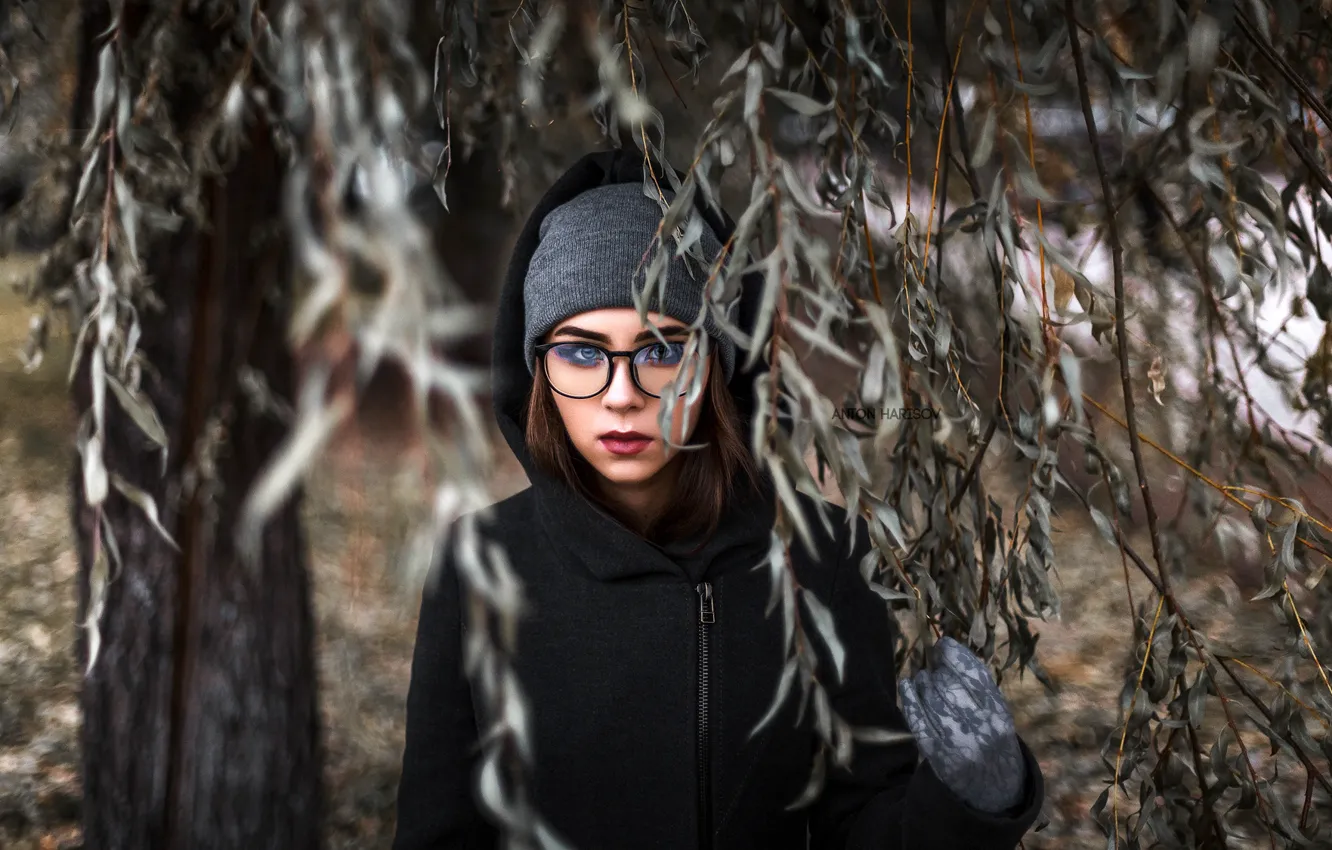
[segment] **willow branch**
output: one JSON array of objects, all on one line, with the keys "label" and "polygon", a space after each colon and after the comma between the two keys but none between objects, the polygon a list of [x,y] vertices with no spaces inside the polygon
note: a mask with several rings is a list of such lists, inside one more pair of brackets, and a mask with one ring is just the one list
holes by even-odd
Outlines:
[{"label": "willow branch", "polygon": [[1116,218],[1113,191],[1105,164],[1091,103],[1085,59],[1078,34],[1073,0],[1065,0],[1065,7],[1081,105],[1103,197],[1105,211],[1106,237],[1111,247],[1114,277],[1116,340],[1129,441],[1148,524],[1153,555],[1159,571],[1163,593],[1173,597],[1161,547],[1157,515],[1147,478],[1141,445],[1138,436],[1137,417],[1128,362],[1128,342],[1125,317],[1125,295],[1123,249]]}]

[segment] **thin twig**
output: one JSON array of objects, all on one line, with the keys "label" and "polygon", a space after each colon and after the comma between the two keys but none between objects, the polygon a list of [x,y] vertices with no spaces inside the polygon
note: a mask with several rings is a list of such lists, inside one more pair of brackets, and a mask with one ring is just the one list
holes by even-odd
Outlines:
[{"label": "thin twig", "polygon": [[1169,578],[1161,548],[1156,510],[1151,495],[1138,434],[1137,419],[1128,360],[1125,314],[1125,294],[1123,249],[1115,214],[1114,196],[1102,152],[1089,92],[1086,66],[1078,33],[1073,0],[1064,0],[1082,110],[1101,187],[1106,215],[1106,235],[1111,247],[1114,276],[1116,335],[1121,380],[1131,450],[1146,513],[1153,553],[1165,592],[1172,596]]}]

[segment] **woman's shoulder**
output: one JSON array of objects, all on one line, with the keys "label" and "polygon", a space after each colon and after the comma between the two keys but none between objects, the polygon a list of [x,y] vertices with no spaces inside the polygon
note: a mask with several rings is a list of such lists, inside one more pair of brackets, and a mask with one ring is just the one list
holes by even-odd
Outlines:
[{"label": "woman's shoulder", "polygon": [[533,487],[529,486],[483,509],[480,513],[488,519],[489,523],[501,529],[523,528],[535,518],[535,499]]},{"label": "woman's shoulder", "polygon": [[531,486],[483,507],[463,513],[454,522],[455,526],[473,525],[482,531],[503,534],[530,528],[530,523],[535,520],[535,501]]},{"label": "woman's shoulder", "polygon": [[462,538],[471,538],[474,533],[486,538],[510,541],[527,539],[536,519],[534,501],[530,487],[483,507],[461,513],[448,522],[443,538],[447,541],[456,541]]},{"label": "woman's shoulder", "polygon": [[805,567],[826,574],[830,581],[838,567],[848,562],[857,563],[869,539],[866,521],[859,514],[849,515],[846,507],[819,495],[812,495],[797,491],[796,498],[813,546],[812,551],[797,532],[792,547],[793,560],[806,562]]}]

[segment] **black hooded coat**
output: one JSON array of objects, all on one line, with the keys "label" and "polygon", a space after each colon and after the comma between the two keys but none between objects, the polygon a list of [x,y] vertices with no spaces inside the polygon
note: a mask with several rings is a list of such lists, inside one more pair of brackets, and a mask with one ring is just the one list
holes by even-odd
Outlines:
[{"label": "black hooded coat", "polygon": [[[737,502],[700,553],[685,559],[640,537],[531,463],[519,417],[533,382],[522,358],[524,277],[545,213],[587,188],[643,179],[642,154],[616,151],[585,156],[554,184],[530,216],[517,243],[500,299],[494,339],[494,408],[500,429],[529,476],[532,486],[496,505],[487,532],[505,545],[530,607],[521,622],[515,666],[531,704],[536,767],[529,786],[537,809],[576,850],[618,848],[791,850],[817,848],[1009,850],[1034,822],[1043,800],[1042,772],[1024,742],[1021,747],[1027,770],[1023,800],[1009,812],[990,814],[970,808],[942,783],[910,742],[887,745],[856,744],[850,770],[830,769],[821,795],[809,807],[788,811],[807,783],[818,743],[811,706],[796,725],[799,688],[792,689],[776,719],[750,737],[775,697],[784,659],[781,613],[765,616],[771,582],[764,568],[773,517],[771,493]],[[497,833],[479,808],[475,782],[480,704],[461,669],[465,626],[457,571],[446,555],[423,593],[407,706],[407,728],[393,850],[443,850],[496,847]],[[791,553],[797,581],[830,607],[845,654],[845,680],[837,682],[825,647],[818,646],[821,674],[835,711],[855,727],[908,728],[897,704],[892,613],[859,575],[858,564],[871,545],[862,519],[853,530],[833,512],[831,536],[816,517],[817,501],[802,495],[818,551],[793,543]],[[740,352],[730,388],[746,420],[754,406],[754,371],[744,372]],[[741,328],[752,327],[759,289],[745,284],[739,314]],[[698,207],[724,244],[734,225],[700,201]]]}]

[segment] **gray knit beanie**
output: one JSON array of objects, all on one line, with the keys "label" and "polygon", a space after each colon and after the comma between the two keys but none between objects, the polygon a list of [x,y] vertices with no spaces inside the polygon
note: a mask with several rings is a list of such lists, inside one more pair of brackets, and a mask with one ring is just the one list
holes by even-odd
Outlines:
[{"label": "gray knit beanie", "polygon": [[[635,182],[608,185],[585,191],[549,212],[540,224],[539,243],[530,260],[524,283],[525,334],[524,357],[530,373],[535,373],[535,345],[541,337],[566,318],[595,309],[633,307],[633,291],[642,287],[651,256],[644,258],[663,216],[659,203],[645,196],[642,184]],[[683,257],[671,256],[664,282],[664,298],[654,295],[648,307],[691,325],[701,309],[707,272],[693,262],[692,277]],[[717,326],[710,311],[702,326],[719,355],[727,382],[734,372],[735,342]],[[698,245],[709,264],[720,254],[722,246],[706,223]],[[658,250],[674,251],[674,240],[666,233]],[[668,190],[663,190],[669,201],[674,195]]]}]

